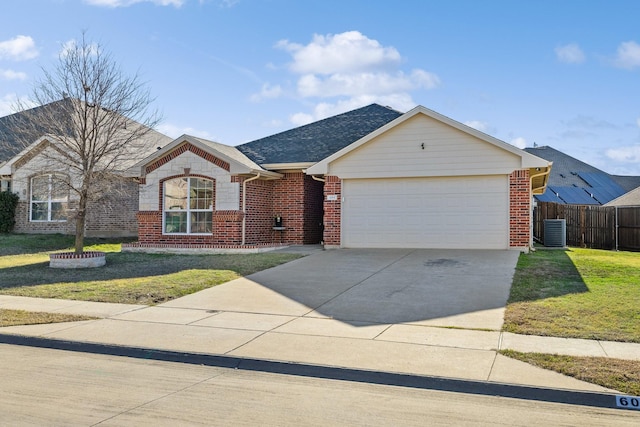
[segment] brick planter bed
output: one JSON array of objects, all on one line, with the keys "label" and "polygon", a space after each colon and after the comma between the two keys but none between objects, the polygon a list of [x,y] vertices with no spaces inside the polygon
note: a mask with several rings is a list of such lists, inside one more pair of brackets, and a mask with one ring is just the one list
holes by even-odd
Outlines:
[{"label": "brick planter bed", "polygon": [[88,251],[81,254],[77,254],[73,252],[54,253],[50,255],[50,268],[68,268],[72,269],[83,268],[92,268],[104,266],[106,263],[105,253],[97,251]]},{"label": "brick planter bed", "polygon": [[236,254],[261,253],[288,247],[288,244],[257,244],[235,245],[218,245],[196,244],[185,244],[181,245],[171,244],[152,244],[130,243],[126,243],[122,245],[122,252],[133,252],[163,254]]}]

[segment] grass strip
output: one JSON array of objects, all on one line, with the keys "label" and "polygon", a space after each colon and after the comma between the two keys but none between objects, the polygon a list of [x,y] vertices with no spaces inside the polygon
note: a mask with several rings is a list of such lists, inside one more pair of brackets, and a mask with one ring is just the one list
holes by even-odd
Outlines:
[{"label": "grass strip", "polygon": [[584,357],[560,355],[537,353],[524,353],[511,350],[503,350],[499,352],[508,357],[525,362],[538,367],[553,371],[587,382],[595,384],[627,394],[636,396],[640,396],[640,361],[597,357]]},{"label": "grass strip", "polygon": [[20,310],[0,309],[0,327],[24,325],[46,324],[53,323],[70,322],[96,319],[94,317],[59,313],[32,312]]}]

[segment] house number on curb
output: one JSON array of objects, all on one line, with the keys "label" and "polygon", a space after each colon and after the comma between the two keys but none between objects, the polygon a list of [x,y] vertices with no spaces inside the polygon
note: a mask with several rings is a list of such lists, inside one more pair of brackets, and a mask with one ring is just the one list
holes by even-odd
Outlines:
[{"label": "house number on curb", "polygon": [[640,397],[632,396],[628,396],[616,395],[616,406],[619,408],[629,409],[640,410]]}]

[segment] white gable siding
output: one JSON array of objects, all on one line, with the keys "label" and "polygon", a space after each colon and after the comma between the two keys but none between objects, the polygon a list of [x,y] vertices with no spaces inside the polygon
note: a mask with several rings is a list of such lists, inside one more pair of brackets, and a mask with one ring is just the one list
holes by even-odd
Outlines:
[{"label": "white gable siding", "polygon": [[146,184],[141,186],[140,190],[139,207],[139,211],[155,211],[161,209],[159,198],[159,186],[160,180],[170,176],[184,175],[184,168],[190,168],[190,174],[207,176],[216,179],[216,210],[238,210],[240,197],[239,183],[235,183],[231,182],[231,176],[229,172],[202,158],[189,151],[187,151],[146,175]]},{"label": "white gable siding", "polygon": [[520,158],[516,155],[508,152],[420,113],[329,164],[329,174],[345,178],[361,178],[482,175],[507,174],[520,167]]}]

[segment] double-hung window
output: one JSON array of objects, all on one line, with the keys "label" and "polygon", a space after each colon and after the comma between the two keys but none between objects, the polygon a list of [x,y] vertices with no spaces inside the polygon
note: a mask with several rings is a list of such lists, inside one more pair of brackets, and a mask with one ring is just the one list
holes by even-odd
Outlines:
[{"label": "double-hung window", "polygon": [[62,178],[53,174],[35,176],[31,179],[30,200],[30,221],[35,222],[56,222],[67,221],[66,213],[68,205],[68,189]]},{"label": "double-hung window", "polygon": [[212,230],[212,222],[214,187],[213,181],[205,178],[182,177],[168,180],[164,182],[164,209],[163,230],[165,234],[210,234]]}]

